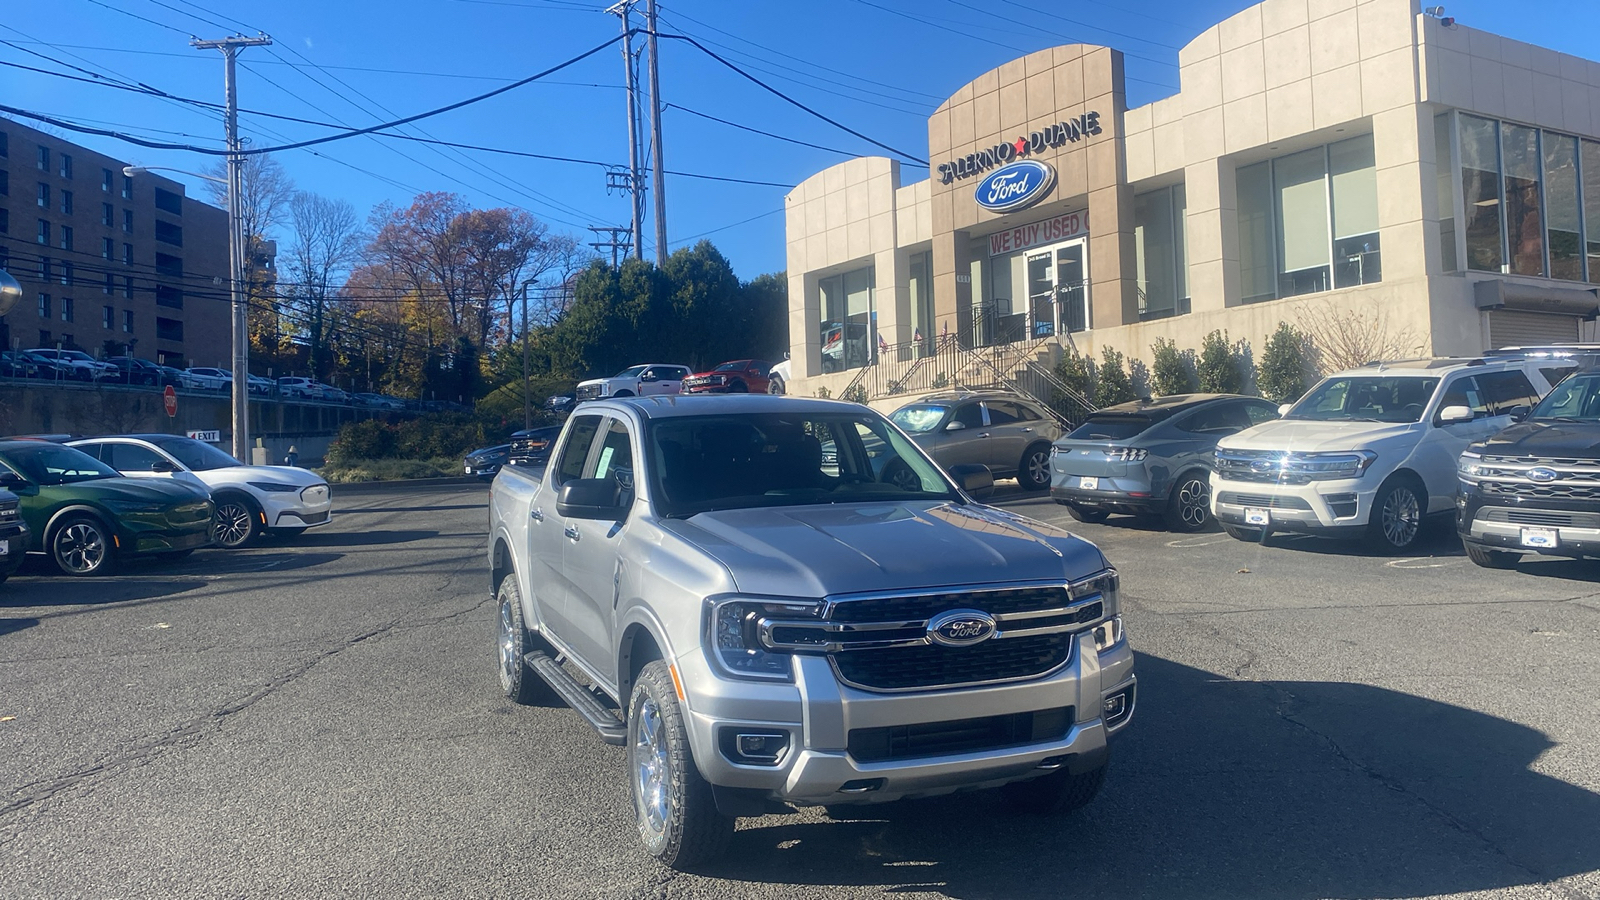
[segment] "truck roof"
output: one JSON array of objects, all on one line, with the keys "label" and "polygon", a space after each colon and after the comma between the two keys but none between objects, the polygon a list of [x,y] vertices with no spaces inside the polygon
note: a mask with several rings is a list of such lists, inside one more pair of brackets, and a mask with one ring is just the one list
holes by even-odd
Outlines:
[{"label": "truck roof", "polygon": [[580,405],[580,411],[600,407],[630,407],[644,418],[655,419],[686,416],[780,413],[837,413],[863,409],[857,404],[838,401],[763,394],[681,394],[677,395],[658,395],[589,401]]}]

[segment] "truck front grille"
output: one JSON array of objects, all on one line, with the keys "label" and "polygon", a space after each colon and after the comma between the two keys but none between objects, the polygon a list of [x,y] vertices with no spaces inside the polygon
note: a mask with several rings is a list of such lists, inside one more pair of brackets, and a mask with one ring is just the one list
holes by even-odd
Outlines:
[{"label": "truck front grille", "polygon": [[1484,494],[1536,499],[1553,499],[1600,500],[1600,485],[1548,483],[1542,484],[1528,482],[1484,481],[1479,483],[1478,487]]},{"label": "truck front grille", "polygon": [[1303,510],[1310,510],[1311,506],[1304,498],[1291,495],[1279,496],[1250,494],[1235,492],[1219,492],[1218,502],[1224,504],[1252,507]]},{"label": "truck front grille", "polygon": [[849,731],[847,747],[851,757],[860,762],[872,762],[931,757],[992,750],[1063,739],[1074,719],[1074,706],[1029,712],[940,722],[857,729]]},{"label": "truck front grille", "polygon": [[1515,509],[1508,508],[1484,508],[1478,512],[1479,521],[1539,526],[1590,528],[1600,528],[1600,514],[1590,513],[1570,513],[1554,511]]},{"label": "truck front grille", "polygon": [[837,675],[846,683],[868,689],[895,691],[922,688],[952,687],[1043,676],[1063,666],[1070,659],[1074,636],[1066,632],[1039,636],[987,641],[971,647],[949,647],[937,645],[873,650],[856,650],[832,654],[831,659]]},{"label": "truck front grille", "polygon": [[575,394],[575,399],[579,401],[591,400],[600,397],[602,388],[598,385],[586,385],[577,387]]}]

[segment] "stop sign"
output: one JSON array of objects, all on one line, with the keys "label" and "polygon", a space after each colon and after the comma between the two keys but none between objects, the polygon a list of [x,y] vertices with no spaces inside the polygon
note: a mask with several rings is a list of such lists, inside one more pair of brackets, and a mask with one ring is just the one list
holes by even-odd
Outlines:
[{"label": "stop sign", "polygon": [[165,387],[163,394],[163,401],[166,413],[170,417],[175,417],[177,406],[177,397],[173,386],[169,385]]}]

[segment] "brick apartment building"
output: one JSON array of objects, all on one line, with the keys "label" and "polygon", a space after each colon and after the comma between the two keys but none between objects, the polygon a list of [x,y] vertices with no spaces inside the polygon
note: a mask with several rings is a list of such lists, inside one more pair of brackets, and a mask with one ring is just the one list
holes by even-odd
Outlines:
[{"label": "brick apartment building", "polygon": [[183,184],[152,173],[129,177],[122,174],[126,163],[9,120],[0,119],[0,264],[21,283],[25,298],[0,321],[0,345],[7,349],[49,347],[77,348],[99,357],[128,353],[169,365],[228,365],[230,354],[227,212],[185,196]]}]

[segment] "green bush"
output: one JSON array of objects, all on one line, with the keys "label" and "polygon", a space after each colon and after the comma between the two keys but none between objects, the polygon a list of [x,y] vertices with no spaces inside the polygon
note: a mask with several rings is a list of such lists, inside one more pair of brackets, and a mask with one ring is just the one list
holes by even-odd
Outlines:
[{"label": "green bush", "polygon": [[[1063,348],[1063,354],[1054,365],[1052,373],[1056,379],[1078,394],[1087,399],[1092,399],[1094,388],[1094,380],[1089,361],[1072,347],[1068,346]],[[1071,397],[1059,396],[1054,399],[1058,405],[1064,402],[1072,402]]]},{"label": "green bush", "polygon": [[1137,399],[1137,395],[1125,368],[1123,355],[1108,345],[1102,348],[1102,361],[1099,367],[1093,399],[1096,406],[1102,408]]},{"label": "green bush", "polygon": [[840,399],[849,402],[861,404],[866,404],[868,400],[868,395],[864,385],[857,384],[849,388],[842,393]]},{"label": "green bush", "polygon": [[1280,322],[1279,328],[1266,340],[1257,374],[1257,384],[1264,397],[1277,403],[1290,403],[1299,399],[1308,390],[1308,373],[1314,368],[1308,335],[1286,322]]},{"label": "green bush", "polygon": [[397,424],[375,419],[345,423],[330,445],[326,457],[331,465],[340,466],[356,460],[393,459],[420,460],[444,458],[456,459],[468,452],[504,439],[510,429],[500,429],[492,434],[481,422],[468,413],[440,413],[405,420]]},{"label": "green bush", "polygon": [[328,483],[353,483],[449,477],[462,475],[461,463],[456,457],[418,460],[402,459],[347,459],[337,464],[332,462],[317,471]]},{"label": "green bush", "polygon": [[345,423],[327,450],[326,457],[329,462],[336,464],[349,459],[369,459],[388,458],[394,456],[396,451],[395,431],[392,425],[377,419]]},{"label": "green bush", "polygon": [[1208,393],[1238,394],[1243,390],[1243,381],[1238,356],[1228,340],[1226,331],[1214,330],[1203,339],[1196,365],[1196,372],[1199,390]]},{"label": "green bush", "polygon": [[1155,395],[1164,396],[1193,392],[1193,378],[1181,354],[1172,340],[1159,337],[1152,346],[1153,356],[1150,385]]}]

